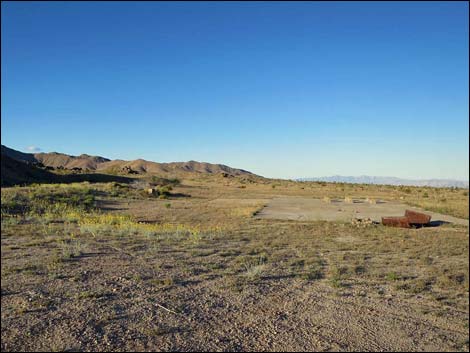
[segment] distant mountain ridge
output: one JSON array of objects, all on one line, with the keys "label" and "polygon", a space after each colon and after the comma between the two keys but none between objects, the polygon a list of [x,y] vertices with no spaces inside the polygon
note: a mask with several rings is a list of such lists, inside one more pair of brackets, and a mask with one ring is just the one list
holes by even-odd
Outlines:
[{"label": "distant mountain ridge", "polygon": [[469,182],[467,181],[448,179],[432,179],[422,180],[408,179],[393,177],[367,176],[344,176],[334,175],[336,176],[323,177],[301,178],[294,179],[298,181],[313,181],[336,182],[346,183],[365,184],[393,185],[416,186],[443,187],[448,187],[469,188]]},{"label": "distant mountain ridge", "polygon": [[216,174],[223,173],[234,176],[254,176],[256,175],[246,170],[234,168],[224,165],[193,161],[183,162],[161,163],[140,159],[128,161],[122,160],[112,160],[98,156],[92,156],[85,154],[78,156],[74,156],[56,152],[46,153],[26,153],[18,151],[2,145],[1,150],[2,157],[6,156],[14,160],[34,165],[40,164],[46,167],[69,169],[80,169],[84,171],[89,171],[107,173],[151,174],[162,175],[178,175],[182,173],[193,173]]}]

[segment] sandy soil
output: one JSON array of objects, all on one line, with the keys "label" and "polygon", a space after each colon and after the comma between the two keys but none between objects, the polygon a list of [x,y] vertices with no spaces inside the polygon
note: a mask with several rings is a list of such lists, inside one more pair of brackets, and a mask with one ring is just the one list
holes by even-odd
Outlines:
[{"label": "sandy soil", "polygon": [[375,204],[371,204],[363,200],[356,200],[352,203],[347,203],[342,200],[333,200],[329,203],[313,198],[283,196],[281,197],[276,197],[269,201],[265,208],[257,214],[257,218],[272,219],[281,219],[311,221],[319,220],[332,221],[348,221],[355,217],[358,218],[369,218],[380,223],[382,216],[403,216],[406,209],[416,210],[432,216],[432,221],[439,221],[465,225],[469,226],[469,221],[467,220],[424,210],[396,202],[384,201],[379,201]]},{"label": "sandy soil", "polygon": [[[332,287],[328,279],[308,281],[289,271],[289,257],[301,248],[308,249],[314,244],[320,248],[325,275],[336,265],[336,250],[348,244],[352,249],[363,244],[370,235],[350,229],[347,241],[343,236],[312,236],[318,226],[305,224],[298,227],[285,221],[272,227],[260,220],[241,230],[244,237],[233,235],[192,246],[175,242],[148,253],[147,238],[82,238],[87,250],[83,256],[62,264],[59,276],[21,272],[2,282],[2,351],[46,350],[59,351],[342,351],[447,351],[468,350],[468,335],[465,323],[468,312],[461,305],[432,300],[427,293],[411,294],[395,290],[392,285],[365,277],[349,278],[338,288]],[[238,258],[251,252],[263,243],[284,241],[292,243],[285,234],[294,233],[297,242],[303,232],[309,241],[300,243],[280,254],[273,253],[269,255],[273,262],[266,264],[262,276],[249,280],[237,269]],[[28,266],[32,255],[38,261],[52,251],[50,243],[34,249],[26,243],[29,239],[8,232],[2,235],[3,261],[8,266]],[[410,230],[397,230],[395,238],[400,241]],[[428,228],[423,234],[430,239],[435,237]],[[381,263],[391,261],[391,257],[377,260]],[[404,257],[400,250],[396,256]],[[15,246],[17,255],[10,249]],[[459,303],[469,299],[459,298]],[[166,285],[165,278],[172,278]]]},{"label": "sandy soil", "polygon": [[[124,227],[109,227],[106,231],[91,233],[75,223],[56,220],[49,222],[27,218],[14,222],[9,218],[2,219],[1,246],[1,351],[469,351],[468,317],[468,226],[453,224],[417,229],[405,229],[371,225],[364,228],[356,227],[349,222],[322,222],[314,219],[350,220],[351,216],[376,218],[385,215],[402,215],[407,206],[394,202],[376,204],[332,202],[328,204],[308,196],[311,190],[255,185],[242,188],[214,184],[190,185],[185,184],[174,189],[175,196],[166,199],[109,195],[102,192],[98,204],[105,217],[113,213],[129,215],[144,223],[171,223],[186,225],[220,226],[222,230],[204,231],[197,235],[149,234]],[[453,221],[452,217],[426,212],[433,215],[433,220]],[[73,249],[79,249],[76,255],[66,256]]]}]

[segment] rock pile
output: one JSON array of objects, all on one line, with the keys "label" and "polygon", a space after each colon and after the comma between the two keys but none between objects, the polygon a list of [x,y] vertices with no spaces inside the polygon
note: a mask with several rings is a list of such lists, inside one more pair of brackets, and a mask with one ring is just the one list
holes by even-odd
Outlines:
[{"label": "rock pile", "polygon": [[124,166],[121,170],[121,172],[128,174],[138,174],[138,172],[134,170],[129,166]]},{"label": "rock pile", "polygon": [[353,218],[351,222],[351,224],[357,227],[365,227],[369,226],[374,225],[374,222],[369,218],[362,219],[360,218]]}]

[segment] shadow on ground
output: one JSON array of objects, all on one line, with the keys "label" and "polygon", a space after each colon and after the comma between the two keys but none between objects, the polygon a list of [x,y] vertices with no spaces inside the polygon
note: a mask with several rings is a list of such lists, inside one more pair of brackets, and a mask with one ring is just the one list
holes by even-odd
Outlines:
[{"label": "shadow on ground", "polygon": [[424,226],[427,227],[438,227],[442,225],[448,224],[452,223],[450,222],[439,220],[434,220],[436,221],[431,221],[426,225]]}]

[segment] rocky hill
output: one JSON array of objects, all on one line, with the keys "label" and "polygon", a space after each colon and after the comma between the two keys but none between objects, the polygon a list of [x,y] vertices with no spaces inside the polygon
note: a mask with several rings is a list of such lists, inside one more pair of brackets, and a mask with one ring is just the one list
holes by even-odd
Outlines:
[{"label": "rocky hill", "polygon": [[55,180],[55,174],[39,168],[29,163],[14,159],[2,153],[1,158],[1,186],[10,186],[20,184],[51,182]]},{"label": "rocky hill", "polygon": [[[4,175],[8,177],[8,183],[14,182],[15,178],[20,182],[31,179],[31,175],[35,175],[39,172],[44,172],[44,169],[53,170],[58,169],[69,170],[77,172],[97,172],[106,174],[131,175],[148,174],[162,176],[178,176],[189,175],[189,173],[204,174],[221,174],[225,176],[257,176],[252,173],[242,169],[232,168],[225,165],[193,161],[183,162],[161,163],[140,159],[128,161],[122,160],[112,160],[98,156],[92,156],[85,154],[78,156],[74,156],[56,152],[46,153],[25,153],[1,145],[2,165],[2,185],[4,185]],[[22,178],[26,174],[30,175],[30,177]],[[37,178],[46,177],[46,176],[42,174]],[[16,168],[16,172],[12,171]]]}]

